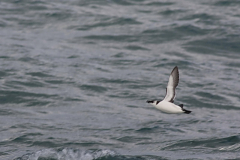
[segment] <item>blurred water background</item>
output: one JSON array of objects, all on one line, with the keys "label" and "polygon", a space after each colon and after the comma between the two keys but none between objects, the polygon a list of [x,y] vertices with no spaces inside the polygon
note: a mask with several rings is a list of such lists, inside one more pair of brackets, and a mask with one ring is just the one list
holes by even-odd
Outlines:
[{"label": "blurred water background", "polygon": [[[55,1],[40,0],[0,0],[0,159],[31,160],[90,160],[94,159],[111,160],[206,159],[240,159],[240,85],[240,0],[203,0],[199,1],[185,0],[62,0]],[[147,99],[162,99],[165,95],[165,89],[169,75],[174,66],[179,66],[180,81],[177,91],[176,104],[183,103],[186,109],[194,111],[190,114],[173,115],[162,113],[146,103]]]}]

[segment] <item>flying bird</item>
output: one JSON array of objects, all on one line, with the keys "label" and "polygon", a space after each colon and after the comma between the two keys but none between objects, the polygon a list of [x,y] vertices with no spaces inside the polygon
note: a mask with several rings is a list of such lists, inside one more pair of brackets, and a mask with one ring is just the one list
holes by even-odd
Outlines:
[{"label": "flying bird", "polygon": [[177,86],[179,82],[179,75],[178,68],[179,67],[175,66],[171,73],[166,90],[166,94],[165,98],[161,101],[155,100],[146,100],[148,101],[146,102],[151,104],[161,111],[167,113],[174,113],[172,114],[184,113],[188,114],[192,112],[183,108],[183,104],[178,105],[174,104],[174,100],[176,93],[175,94],[175,89]]}]

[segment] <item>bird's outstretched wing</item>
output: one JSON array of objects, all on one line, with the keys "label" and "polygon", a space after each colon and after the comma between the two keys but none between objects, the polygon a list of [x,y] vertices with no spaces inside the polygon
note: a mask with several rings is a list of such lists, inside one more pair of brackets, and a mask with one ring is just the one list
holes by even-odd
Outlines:
[{"label": "bird's outstretched wing", "polygon": [[175,94],[175,88],[177,87],[179,80],[179,76],[178,67],[177,66],[173,68],[175,69],[173,69],[169,78],[168,84],[166,90],[166,95],[164,99],[165,100],[173,103],[174,102]]}]

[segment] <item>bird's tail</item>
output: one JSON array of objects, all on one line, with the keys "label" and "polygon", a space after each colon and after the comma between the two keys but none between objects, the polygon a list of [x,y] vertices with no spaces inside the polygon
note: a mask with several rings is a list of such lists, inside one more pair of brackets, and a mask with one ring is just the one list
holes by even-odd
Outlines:
[{"label": "bird's tail", "polygon": [[184,113],[189,114],[192,112],[193,111],[191,111],[184,109],[183,108]]},{"label": "bird's tail", "polygon": [[183,104],[178,105],[181,107],[184,112],[184,113],[189,114],[193,111],[190,111],[183,108]]}]

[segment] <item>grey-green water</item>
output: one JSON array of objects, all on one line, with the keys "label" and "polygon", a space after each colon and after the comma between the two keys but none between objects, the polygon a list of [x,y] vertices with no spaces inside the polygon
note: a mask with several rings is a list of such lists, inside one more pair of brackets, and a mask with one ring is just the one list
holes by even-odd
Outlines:
[{"label": "grey-green water", "polygon": [[[240,71],[240,0],[203,0],[199,1],[183,0],[72,0],[68,1],[26,0],[0,0],[0,7],[0,159],[33,160],[73,160],[77,159],[90,160],[94,159],[115,160],[202,159],[240,159],[240,97],[239,93]],[[165,94],[165,89],[169,75],[174,66],[178,66],[180,73],[180,81],[177,91],[176,104],[184,103],[185,108],[194,111],[190,114],[173,115],[162,113],[146,103],[147,99],[162,99]]]}]

